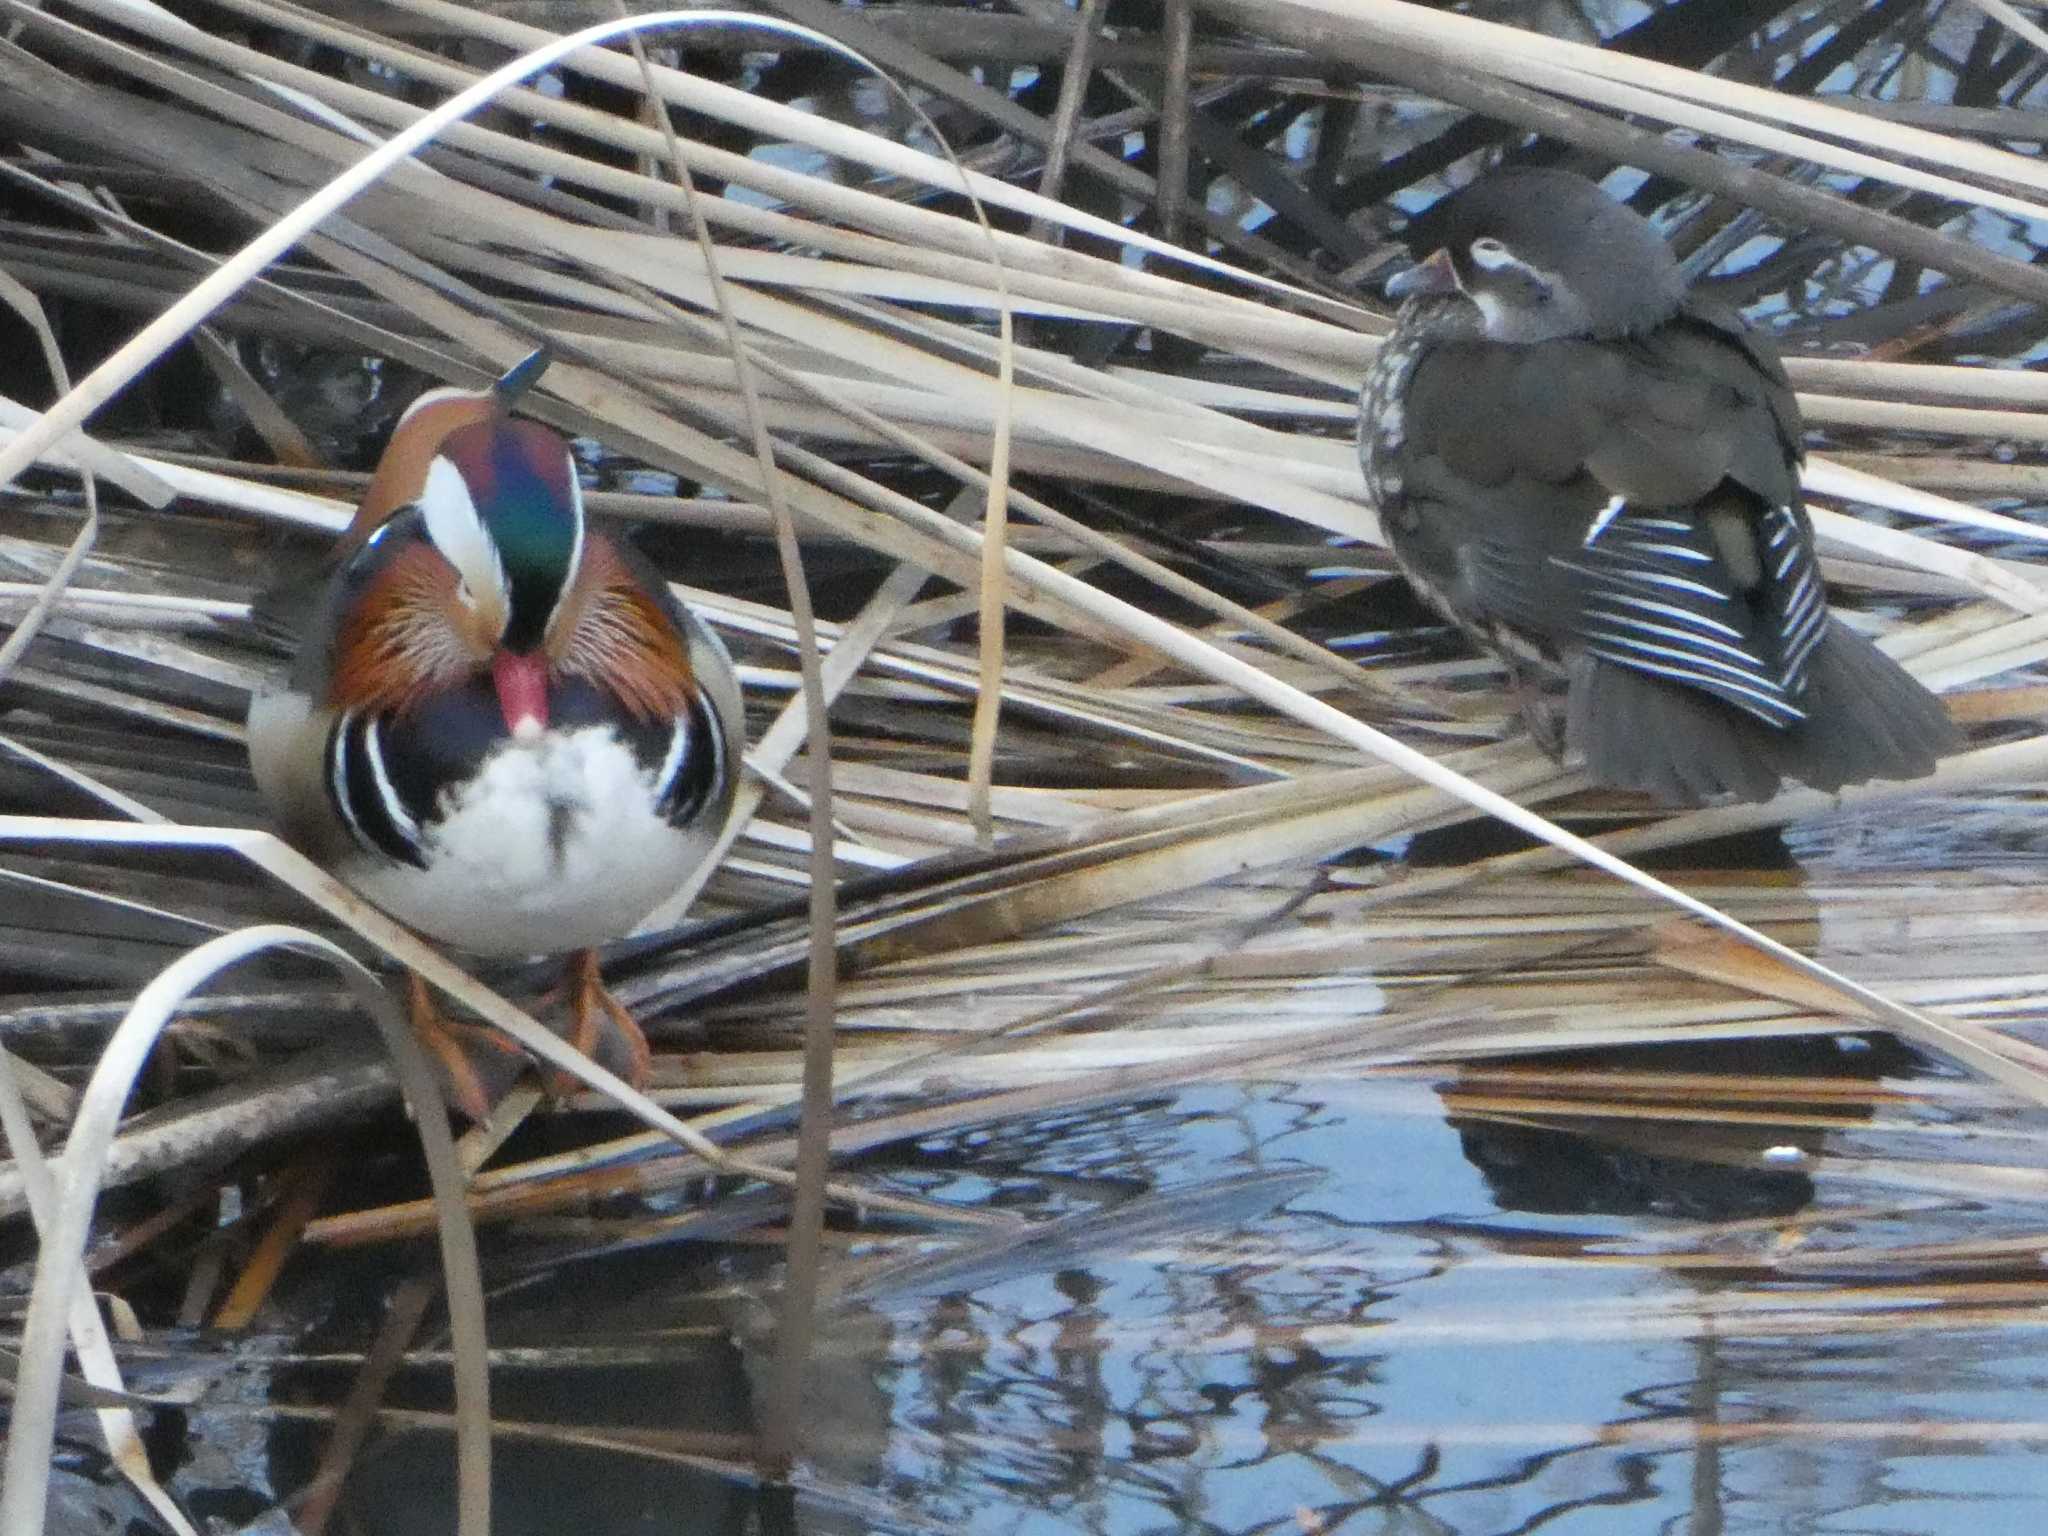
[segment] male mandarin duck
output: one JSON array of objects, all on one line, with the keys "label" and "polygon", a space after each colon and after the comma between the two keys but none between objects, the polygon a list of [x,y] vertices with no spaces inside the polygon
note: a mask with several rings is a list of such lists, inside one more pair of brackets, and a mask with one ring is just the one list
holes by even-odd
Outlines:
[{"label": "male mandarin duck", "polygon": [[[292,843],[395,918],[442,942],[488,957],[572,951],[565,979],[571,1042],[587,1054],[616,1052],[630,1081],[644,1083],[650,1058],[644,1035],[600,980],[592,947],[627,934],[710,853],[731,808],[745,736],[740,688],[725,648],[633,550],[588,526],[567,441],[543,424],[509,418],[508,407],[547,363],[544,351],[514,369],[490,391],[429,390],[402,416],[302,631],[287,683],[252,699],[247,726],[253,773]],[[519,1061],[491,1031],[441,1020],[416,977],[411,982],[415,1027],[443,1065],[456,1105],[480,1119]]]},{"label": "male mandarin duck", "polygon": [[[1511,669],[1532,732],[1556,753],[1577,753],[1596,784],[1643,791],[1668,804],[1770,799],[1787,777],[1828,792],[1865,780],[1921,778],[1962,740],[1938,699],[1862,636],[1830,617],[1799,482],[1802,424],[1794,395],[1774,351],[1736,316],[1689,293],[1672,251],[1651,225],[1583,179],[1559,170],[1514,170],[1487,176],[1424,217],[1436,251],[1387,286],[1404,304],[1362,390],[1359,450],[1396,561],[1420,593]],[[1562,743],[1542,684],[1566,684]]]}]

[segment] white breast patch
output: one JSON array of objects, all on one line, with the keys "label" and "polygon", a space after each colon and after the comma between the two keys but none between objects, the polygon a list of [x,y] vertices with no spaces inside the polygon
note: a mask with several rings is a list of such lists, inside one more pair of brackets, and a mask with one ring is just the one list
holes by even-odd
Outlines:
[{"label": "white breast patch", "polygon": [[654,777],[609,726],[591,726],[508,742],[487,759],[478,774],[445,800],[441,817],[425,826],[426,869],[386,862],[350,869],[347,878],[395,917],[450,944],[483,954],[551,954],[602,943],[627,934],[689,872],[690,840],[655,811]]}]

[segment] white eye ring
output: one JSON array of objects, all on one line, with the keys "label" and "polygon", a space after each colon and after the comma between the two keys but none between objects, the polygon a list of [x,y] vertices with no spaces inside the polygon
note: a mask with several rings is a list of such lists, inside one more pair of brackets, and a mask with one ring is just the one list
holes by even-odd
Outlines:
[{"label": "white eye ring", "polygon": [[1483,270],[1497,271],[1522,265],[1506,245],[1493,237],[1481,237],[1472,241],[1468,248],[1474,262]]}]

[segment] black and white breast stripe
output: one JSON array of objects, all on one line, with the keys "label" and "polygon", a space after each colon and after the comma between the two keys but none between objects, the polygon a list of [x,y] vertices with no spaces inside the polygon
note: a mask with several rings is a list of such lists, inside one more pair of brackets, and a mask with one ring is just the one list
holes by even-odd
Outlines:
[{"label": "black and white breast stripe", "polygon": [[[325,745],[327,794],[353,841],[363,850],[424,869],[428,826],[440,815],[442,793],[480,771],[486,758],[504,744],[505,734],[486,684],[447,695],[419,711],[432,718],[344,713],[335,720]],[[717,797],[728,769],[724,739],[705,701],[696,698],[673,725],[596,716],[597,698],[588,685],[573,681],[557,691],[556,728],[573,731],[594,726],[609,729],[650,776],[654,810],[673,826],[687,826]]]},{"label": "black and white breast stripe", "polygon": [[716,794],[727,772],[724,738],[702,697],[692,697],[689,706],[675,722],[667,750],[654,779],[658,810],[673,826],[684,826],[692,822]]},{"label": "black and white breast stripe", "polygon": [[419,816],[392,780],[384,756],[380,716],[351,712],[340,715],[330,732],[327,747],[327,779],[330,798],[354,841],[362,848],[423,869],[426,863]]},{"label": "black and white breast stripe", "polygon": [[1584,580],[1583,643],[1588,651],[1614,663],[1701,689],[1773,726],[1785,727],[1806,718],[1798,702],[1805,689],[1807,664],[1826,627],[1826,609],[1809,537],[1791,508],[1775,508],[1758,521],[1757,540],[1761,580],[1753,593],[1736,590],[1710,531],[1699,519],[1639,513],[1611,502],[1600,514],[1581,554],[1555,561]]}]

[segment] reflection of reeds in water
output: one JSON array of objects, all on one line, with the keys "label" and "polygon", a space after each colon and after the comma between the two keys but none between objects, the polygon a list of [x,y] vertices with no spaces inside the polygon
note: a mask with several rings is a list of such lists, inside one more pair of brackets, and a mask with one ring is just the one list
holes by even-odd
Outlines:
[{"label": "reflection of reeds in water", "polygon": [[[195,943],[260,922],[299,918],[382,962],[434,963],[238,831],[260,822],[239,758],[242,698],[269,658],[244,621],[249,593],[322,547],[390,415],[420,381],[494,372],[545,330],[562,348],[537,411],[607,450],[596,514],[652,525],[651,549],[743,659],[753,716],[751,815],[719,871],[664,913],[693,923],[622,945],[612,972],[663,1050],[654,1100],[768,1174],[793,1160],[812,783],[790,608],[767,543],[778,496],[805,533],[833,710],[833,866],[840,882],[836,1151],[1223,1079],[1340,1074],[1614,1046],[1800,1036],[1873,1023],[1872,1000],[1659,923],[1669,910],[1541,848],[1404,863],[1408,840],[1469,816],[1454,795],[1362,755],[1362,720],[1484,787],[1683,870],[1689,849],[1830,811],[1823,796],[1657,817],[1591,795],[1516,735],[1493,669],[1424,638],[1328,649],[1320,638],[1403,626],[1349,445],[1352,394],[1385,320],[1355,281],[1392,263],[1394,216],[1466,174],[1460,158],[1538,127],[1595,173],[1623,161],[1664,175],[1641,199],[1704,264],[1800,232],[1714,281],[1782,330],[1825,455],[1812,472],[1827,572],[1844,607],[1948,697],[1977,740],[1930,784],[1857,792],[1858,826],[2028,812],[2048,584],[2019,504],[2039,497],[2042,383],[2028,371],[1955,366],[2036,348],[2048,281],[2026,261],[2048,183],[2037,160],[1997,146],[2041,131],[1993,21],[1952,57],[1887,14],[1823,40],[1786,75],[1756,35],[1784,7],[1675,5],[1642,23],[1633,60],[1414,6],[1205,5],[1193,37],[1116,17],[1116,34],[1077,38],[1063,7],[1013,17],[792,8],[887,62],[951,135],[1000,229],[1001,278],[945,164],[866,130],[925,136],[844,68],[726,30],[656,60],[779,463],[771,496],[708,278],[632,59],[608,54],[512,94],[364,196],[104,412],[0,509],[0,882],[0,1014],[18,1095],[0,1207],[18,1222],[36,1188],[24,1138],[63,1139],[92,1065],[140,987]],[[83,367],[210,269],[214,256],[363,152],[342,118],[389,136],[535,30],[491,11],[406,0],[391,36],[261,0],[204,34],[91,0],[0,49],[0,121],[29,153],[7,161],[0,263],[22,340],[2,365],[11,399],[51,399],[39,337]],[[1946,1200],[2038,1195],[2030,1123],[1989,1119],[2002,1096],[2045,1097],[2039,1054],[2000,1030],[2040,1007],[2039,911],[2030,870],[1999,860],[1964,874],[1923,841],[1919,871],[1801,892],[1753,870],[1674,878],[1727,913],[1905,1004],[1878,1018],[1997,1087],[1806,1074],[1790,1111],[1649,1060],[1449,1090],[1501,1167],[1508,1125],[1571,1123],[1513,1156],[1614,1174],[1615,1146],[1720,1166],[1801,1151],[1744,1221],[1775,1213],[1798,1179]],[[426,1203],[362,1202],[297,1147],[393,1104],[397,1081],[322,961],[271,949],[176,1015],[104,1163],[107,1185],[139,1192],[102,1220],[102,1284],[172,1263],[185,1316],[251,1315],[286,1255],[430,1230]],[[495,1126],[460,1145],[474,1218],[528,1230],[606,1196],[651,1197],[701,1181],[709,1148],[641,1104],[654,1130],[589,1147]],[[1134,210],[1298,291],[1111,246]],[[1902,47],[1935,101],[1810,100],[1831,70],[1889,70]],[[1000,559],[983,548],[984,485],[1004,414],[1015,486]],[[642,1244],[712,1230],[719,1207],[621,1216],[615,1239]],[[438,983],[508,1028],[524,1014],[442,961]],[[1005,295],[1021,326],[1013,389],[999,389],[994,316]],[[992,592],[1009,605],[998,675],[975,624]],[[1926,1254],[1933,1271],[1986,1263],[2006,1234]],[[238,1217],[231,1158],[267,1179]],[[95,511],[72,489],[82,460],[107,497]],[[1724,142],[1721,156],[1668,139],[1669,125]],[[1201,196],[1155,178],[1191,161]],[[1942,1308],[1995,1305],[1960,1281]]]}]

